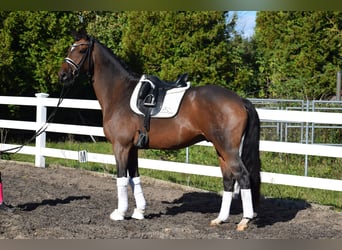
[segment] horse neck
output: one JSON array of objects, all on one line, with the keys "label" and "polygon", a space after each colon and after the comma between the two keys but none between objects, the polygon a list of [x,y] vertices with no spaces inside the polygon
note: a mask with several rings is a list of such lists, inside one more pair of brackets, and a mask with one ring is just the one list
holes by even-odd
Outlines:
[{"label": "horse neck", "polygon": [[94,65],[93,84],[94,90],[101,107],[104,116],[116,111],[116,110],[125,108],[129,109],[129,105],[130,97],[133,91],[135,85],[137,84],[138,80],[134,79],[128,71],[124,69],[120,62],[116,60],[116,58],[98,44],[94,48],[93,57]]}]

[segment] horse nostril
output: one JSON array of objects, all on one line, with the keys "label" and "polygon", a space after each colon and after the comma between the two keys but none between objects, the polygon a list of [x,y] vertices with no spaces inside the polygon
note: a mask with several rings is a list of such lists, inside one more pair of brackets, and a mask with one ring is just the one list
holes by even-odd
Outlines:
[{"label": "horse nostril", "polygon": [[65,71],[61,71],[60,73],[59,71],[59,79],[61,82],[65,82],[67,79],[67,73]]}]

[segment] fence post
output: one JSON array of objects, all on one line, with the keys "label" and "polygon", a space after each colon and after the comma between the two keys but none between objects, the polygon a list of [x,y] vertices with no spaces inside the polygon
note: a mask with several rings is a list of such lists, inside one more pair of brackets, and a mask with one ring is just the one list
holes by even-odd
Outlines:
[{"label": "fence post", "polygon": [[[42,93],[38,93],[34,95],[37,97],[36,116],[36,131],[37,131],[46,123],[47,109],[43,104],[43,98],[47,98],[50,94]],[[36,138],[36,142],[35,140],[36,145],[35,164],[36,167],[45,167],[45,158],[42,154],[42,148],[45,148],[46,144],[46,134],[47,133],[43,132],[38,136]]]},{"label": "fence post", "polygon": [[341,84],[342,80],[342,70],[338,72],[337,71],[336,87],[336,101],[341,101],[341,88],[342,82]]},{"label": "fence post", "polygon": [[[304,175],[307,176],[308,176],[308,155],[306,152],[305,156],[304,169]],[[309,124],[310,123],[306,122],[306,135],[305,144],[308,145],[309,143]],[[306,102],[306,112],[309,112],[310,108],[309,105],[310,107],[310,102],[308,99]],[[312,126],[314,126],[313,124],[312,122]],[[312,138],[312,142],[313,144],[313,140]]]}]

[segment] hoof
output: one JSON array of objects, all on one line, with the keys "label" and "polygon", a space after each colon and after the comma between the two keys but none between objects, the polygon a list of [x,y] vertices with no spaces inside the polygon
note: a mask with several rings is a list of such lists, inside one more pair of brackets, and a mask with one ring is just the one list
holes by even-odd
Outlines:
[{"label": "hoof", "polygon": [[140,209],[135,208],[133,213],[131,217],[135,219],[140,220],[144,219],[144,211]]},{"label": "hoof", "polygon": [[116,209],[110,214],[110,219],[115,221],[124,220],[124,213],[120,212]]},{"label": "hoof", "polygon": [[215,219],[210,222],[210,226],[215,226],[220,225],[223,221],[218,218]]},{"label": "hoof", "polygon": [[236,230],[239,231],[243,231],[248,228],[248,224],[250,220],[249,218],[243,218],[237,226]]},{"label": "hoof", "polygon": [[15,211],[15,207],[14,209],[11,205],[8,205],[3,202],[3,203],[0,204],[0,211],[3,211],[13,213]]}]

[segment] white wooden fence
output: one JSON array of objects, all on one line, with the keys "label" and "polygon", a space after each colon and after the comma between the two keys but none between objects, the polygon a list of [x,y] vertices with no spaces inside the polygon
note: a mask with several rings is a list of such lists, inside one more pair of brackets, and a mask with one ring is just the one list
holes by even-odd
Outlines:
[{"label": "white wooden fence", "polygon": [[[17,105],[36,106],[37,110],[36,122],[5,120],[0,119],[0,128],[27,130],[37,130],[46,124],[46,132],[53,132],[83,135],[104,136],[102,127],[97,127],[51,123],[45,124],[47,112],[47,107],[56,107],[59,99],[53,98],[47,98],[48,94],[40,93],[33,97],[24,97],[0,96],[0,105]],[[293,111],[277,110],[257,109],[261,121],[305,122],[309,123],[330,124],[337,124],[342,125],[342,113],[313,112]],[[260,151],[278,152],[294,154],[311,155],[342,158],[342,146],[334,146],[284,142],[266,141],[261,140],[260,145]],[[261,172],[261,181],[265,183],[279,184],[336,191],[342,191],[342,180],[312,177],[265,172]],[[139,167],[151,169],[217,177],[221,177],[220,167],[211,166],[145,159],[139,159]],[[31,146],[25,146],[17,153],[24,154],[35,155],[35,165],[38,167],[45,167],[45,157],[52,157],[76,160],[80,160],[80,152],[76,151],[64,150],[45,147],[45,133],[37,137],[35,147]],[[61,108],[90,109],[99,110],[100,106],[97,100],[87,100],[65,99],[60,106]],[[86,152],[87,161],[109,164],[115,164],[115,160],[113,156],[109,155]],[[7,150],[20,145],[0,143],[0,150]],[[211,143],[202,142],[197,145],[212,146]]]}]

